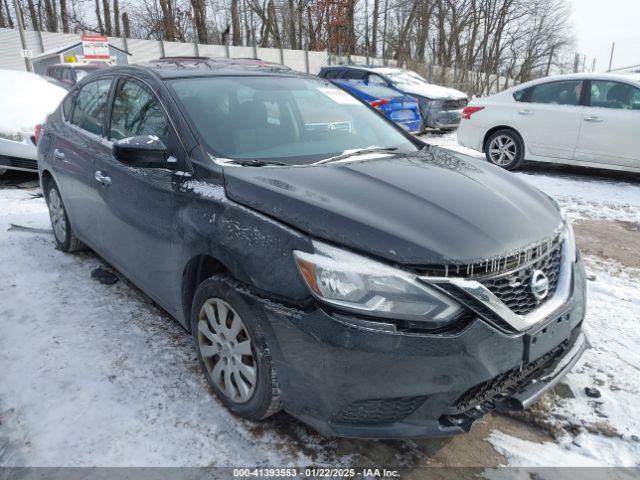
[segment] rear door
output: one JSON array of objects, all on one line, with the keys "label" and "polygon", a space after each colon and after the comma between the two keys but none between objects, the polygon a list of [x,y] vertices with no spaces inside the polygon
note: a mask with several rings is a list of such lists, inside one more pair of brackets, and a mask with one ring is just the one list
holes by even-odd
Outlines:
[{"label": "rear door", "polygon": [[63,107],[64,120],[52,135],[50,162],[73,228],[80,238],[94,248],[100,243],[96,210],[99,200],[94,179],[94,153],[101,148],[103,131],[106,116],[107,102],[113,78],[107,77],[87,83],[65,100]]},{"label": "rear door", "polygon": [[535,156],[568,159],[573,158],[582,119],[582,107],[584,84],[583,80],[564,80],[539,84],[528,90],[524,98],[515,104],[514,122],[524,139],[527,152]]},{"label": "rear door", "polygon": [[[183,177],[174,172],[185,169],[186,155],[161,103],[153,91],[145,84],[131,77],[121,77],[115,86],[107,139],[96,157],[95,170],[96,184],[100,192],[101,204],[99,211],[100,231],[103,241],[103,255],[168,311],[173,312],[176,306],[175,290],[173,283],[177,266],[173,250],[175,229],[174,206],[174,193]],[[126,165],[118,161],[112,154],[113,141],[140,135],[156,135],[167,147],[168,155],[174,157],[175,171],[164,168],[139,168]]]},{"label": "rear door", "polygon": [[609,164],[615,166],[640,168],[640,89],[630,84],[611,80],[592,80],[590,83],[588,103],[582,114],[582,125],[575,156],[576,160]]}]

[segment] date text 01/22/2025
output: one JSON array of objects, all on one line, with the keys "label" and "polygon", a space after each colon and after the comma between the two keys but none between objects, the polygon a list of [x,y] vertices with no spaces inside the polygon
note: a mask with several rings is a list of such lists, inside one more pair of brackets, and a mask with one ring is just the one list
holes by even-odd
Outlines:
[{"label": "date text 01/22/2025", "polygon": [[363,468],[359,469],[351,468],[306,468],[302,469],[294,468],[242,468],[233,470],[233,474],[234,478],[248,477],[277,478],[289,477],[293,478],[297,477],[304,478],[336,478],[340,479],[347,478],[398,478],[401,474],[396,470],[381,468]]}]

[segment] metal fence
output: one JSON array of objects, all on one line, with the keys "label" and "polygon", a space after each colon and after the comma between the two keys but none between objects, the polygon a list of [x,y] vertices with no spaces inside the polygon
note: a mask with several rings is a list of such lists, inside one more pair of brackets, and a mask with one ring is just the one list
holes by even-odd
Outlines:
[{"label": "metal fence", "polygon": [[[115,37],[108,37],[110,44],[130,53],[129,63],[141,63],[156,59],[162,56],[194,56],[242,58],[259,58],[265,61],[283,64],[295,70],[316,74],[326,65],[345,63],[396,66],[397,62],[393,60],[353,55],[349,56],[332,54],[325,52],[284,49],[173,42]],[[498,76],[475,72],[469,72],[464,83],[458,82],[459,74],[455,69],[443,68],[423,62],[411,62],[407,66],[434,82],[464,91],[471,95],[491,94],[513,85],[513,80]],[[26,49],[36,56],[47,51],[58,49],[81,40],[78,34],[25,31]],[[25,70],[25,61],[21,55],[22,47],[18,29],[0,28],[0,69]],[[479,91],[477,79],[483,78],[487,80],[482,82]]]}]

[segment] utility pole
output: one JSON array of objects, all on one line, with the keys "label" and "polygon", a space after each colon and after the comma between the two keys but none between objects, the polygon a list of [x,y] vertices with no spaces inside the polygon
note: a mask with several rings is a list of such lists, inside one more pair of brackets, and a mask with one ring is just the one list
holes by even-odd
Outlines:
[{"label": "utility pole", "polygon": [[366,61],[367,66],[369,63],[369,55],[370,51],[369,40],[369,27],[368,6],[368,0],[365,0],[365,20],[366,24],[365,33],[365,39]]},{"label": "utility pole", "polygon": [[[13,0],[16,18],[18,25],[19,32],[21,43],[22,49],[26,51],[27,47],[24,29],[22,14],[17,0]],[[32,73],[32,70],[29,58],[25,56],[24,58],[25,62],[25,66],[27,71]]]},{"label": "utility pole", "polygon": [[611,71],[615,47],[615,42],[613,42],[611,52],[610,58],[609,67],[608,71]]}]

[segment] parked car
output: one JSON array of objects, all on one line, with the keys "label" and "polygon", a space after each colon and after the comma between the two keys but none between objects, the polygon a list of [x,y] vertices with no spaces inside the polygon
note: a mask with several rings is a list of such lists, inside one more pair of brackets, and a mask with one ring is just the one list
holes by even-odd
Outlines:
[{"label": "parked car", "polygon": [[0,70],[0,136],[0,175],[7,170],[20,170],[37,172],[36,130],[35,126],[45,120],[46,116],[56,108],[67,92],[63,89],[51,84],[39,76],[28,72]]},{"label": "parked car", "polygon": [[431,84],[425,79],[413,71],[389,67],[338,65],[337,66],[323,67],[319,73],[320,77],[332,80],[336,79],[357,80],[365,82],[371,85],[380,85],[392,88],[404,94],[412,96],[418,100],[424,127],[445,130],[452,130],[458,127],[463,109],[468,104],[468,98],[466,94],[454,89]]},{"label": "parked car", "polygon": [[102,69],[110,67],[107,63],[101,62],[94,62],[90,63],[71,63],[57,64],[47,67],[47,76],[55,79],[69,86],[73,86],[80,80],[90,73]]},{"label": "parked car", "polygon": [[72,86],[70,85],[62,82],[55,78],[45,75],[40,75],[41,78],[54,85],[64,89],[64,90],[68,90]]},{"label": "parked car", "polygon": [[[382,438],[441,436],[464,432],[489,409],[525,409],[563,377],[588,345],[581,327],[585,312],[585,273],[570,227],[548,196],[491,164],[424,144],[330,82],[294,72],[267,72],[254,65],[212,61],[188,67],[162,62],[108,69],[81,81],[48,120],[39,143],[40,175],[58,248],[69,253],[87,244],[191,331],[201,367],[213,391],[233,413],[257,421],[283,409],[328,435]],[[318,128],[316,118],[341,124],[348,118],[350,128]]]},{"label": "parked car", "polygon": [[422,122],[418,103],[416,99],[385,86],[377,85],[370,85],[364,82],[347,80],[335,80],[334,83],[338,85],[356,97],[366,102],[381,112],[389,119],[407,131],[413,133],[419,133],[422,129]]},{"label": "parked car", "polygon": [[591,73],[559,76],[541,79],[519,85],[496,95],[472,101],[464,111],[462,124],[457,133],[460,145],[484,152],[488,161],[509,170],[517,169],[525,160],[546,162],[640,172],[640,74],[597,74]]}]

